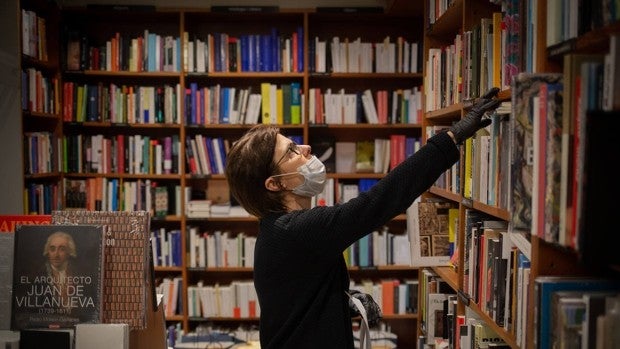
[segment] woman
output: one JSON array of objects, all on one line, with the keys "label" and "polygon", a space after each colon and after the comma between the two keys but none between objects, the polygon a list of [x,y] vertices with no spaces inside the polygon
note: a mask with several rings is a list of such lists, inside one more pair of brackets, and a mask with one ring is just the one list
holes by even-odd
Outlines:
[{"label": "woman", "polygon": [[395,216],[402,213],[448,169],[459,160],[458,144],[470,137],[479,129],[490,124],[491,119],[481,119],[485,113],[496,108],[500,104],[496,97],[499,89],[493,88],[480,99],[463,119],[452,126],[449,131],[432,136],[421,149],[394,169],[368,191],[345,203],[329,207],[322,206],[311,208],[311,198],[322,191],[325,183],[325,167],[311,152],[310,146],[296,144],[281,134],[275,126],[261,125],[253,127],[232,146],[228,155],[226,173],[232,195],[249,212],[259,218],[259,231],[255,248],[254,281],[261,310],[260,327],[260,340],[262,349],[303,348],[354,348],[348,294],[349,281],[348,271],[343,256],[343,251],[357,240],[385,224]]}]

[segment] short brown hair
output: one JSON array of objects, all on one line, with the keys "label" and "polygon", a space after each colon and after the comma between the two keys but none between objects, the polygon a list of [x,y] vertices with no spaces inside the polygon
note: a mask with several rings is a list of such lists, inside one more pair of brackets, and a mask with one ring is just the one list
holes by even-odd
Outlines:
[{"label": "short brown hair", "polygon": [[287,211],[283,201],[283,193],[267,190],[264,183],[267,178],[278,173],[278,168],[273,159],[279,128],[271,125],[260,124],[253,127],[234,143],[227,155],[226,174],[231,194],[249,213],[261,218],[271,212]]}]

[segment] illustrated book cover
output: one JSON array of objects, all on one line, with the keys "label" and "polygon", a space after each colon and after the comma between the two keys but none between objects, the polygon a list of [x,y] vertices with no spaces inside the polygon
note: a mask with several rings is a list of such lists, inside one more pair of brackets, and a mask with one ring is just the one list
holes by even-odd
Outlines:
[{"label": "illustrated book cover", "polygon": [[534,180],[534,145],[533,124],[538,121],[533,118],[539,113],[533,113],[537,110],[536,101],[539,96],[541,84],[550,84],[561,83],[563,74],[545,73],[520,73],[514,79],[512,85],[512,113],[510,121],[511,134],[509,139],[511,152],[510,157],[510,168],[509,211],[511,215],[511,228],[520,231],[530,231],[532,227],[532,195]]},{"label": "illustrated book cover", "polygon": [[7,311],[0,311],[0,330],[10,330],[11,322],[10,316],[12,307],[12,301],[11,297],[12,291],[13,263],[14,236],[15,228],[18,224],[49,224],[51,221],[51,215],[0,215],[0,280],[5,280],[0,286],[0,308]]},{"label": "illustrated book cover", "polygon": [[432,201],[424,202],[416,201],[406,210],[407,220],[407,229],[411,246],[412,266],[444,266],[450,264],[449,217],[449,210],[453,207],[449,203]]},{"label": "illustrated book cover", "polygon": [[150,249],[150,214],[146,211],[123,212],[119,211],[100,211],[68,210],[68,211],[52,211],[52,223],[57,224],[97,224],[105,226],[105,236],[106,242],[104,272],[103,311],[103,323],[127,323],[131,329],[145,329],[146,323],[147,293],[153,290],[150,271],[151,269],[149,257]]},{"label": "illustrated book cover", "polygon": [[11,324],[12,331],[30,328],[58,328],[71,327],[79,323],[102,323],[102,301],[104,246],[104,228],[100,225],[46,225],[17,225],[15,233],[12,302],[13,306]]}]

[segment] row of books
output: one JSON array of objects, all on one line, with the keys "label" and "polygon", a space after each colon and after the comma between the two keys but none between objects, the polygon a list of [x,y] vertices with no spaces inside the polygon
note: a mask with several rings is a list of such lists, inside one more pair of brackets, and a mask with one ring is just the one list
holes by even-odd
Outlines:
[{"label": "row of books", "polygon": [[184,313],[183,304],[183,279],[180,275],[175,277],[165,277],[159,280],[156,290],[157,294],[161,294],[164,307],[164,316],[169,317],[177,315],[181,315]]},{"label": "row of books", "polygon": [[[518,22],[514,20],[509,10],[504,13],[495,11],[491,17],[481,19],[472,29],[456,35],[453,43],[443,48],[430,48],[428,51],[426,79],[425,83],[426,111],[433,111],[480,96],[493,86],[504,89],[508,88],[519,67],[519,45],[514,44],[519,42]],[[511,1],[507,1],[507,8],[516,11],[519,7]]]},{"label": "row of books", "polygon": [[110,38],[101,43],[84,33],[76,32],[69,32],[66,47],[65,66],[67,70],[93,70],[116,71],[145,72],[180,72],[182,60],[181,55],[181,40],[179,36],[157,34],[145,29],[142,35],[128,35],[117,32]]},{"label": "row of books", "polygon": [[220,137],[215,138],[204,136],[200,134],[196,134],[193,138],[189,136],[186,139],[185,153],[186,157],[186,161],[190,174],[195,175],[224,174],[226,161],[226,157],[229,147],[229,141]]},{"label": "row of books", "polygon": [[475,136],[465,141],[464,146],[464,170],[463,175],[464,183],[462,195],[466,198],[492,206],[507,208],[508,204],[509,173],[510,159],[509,146],[510,130],[509,119],[511,104],[504,101],[491,117],[492,123],[484,129],[479,130]]},{"label": "row of books", "polygon": [[457,295],[442,278],[426,267],[422,272],[423,276],[420,280],[423,300],[420,304],[423,309],[419,315],[421,319],[424,333],[419,339],[420,348],[429,345],[434,347],[477,348],[490,347],[491,343],[494,348],[510,348],[492,328],[469,310],[459,316],[457,309]]},{"label": "row of books", "polygon": [[342,89],[333,92],[330,87],[324,90],[318,88],[310,88],[308,98],[308,119],[311,124],[356,124],[360,123],[377,124],[415,124],[420,123],[422,111],[422,97],[420,88],[416,86],[409,89],[397,89],[392,91],[380,90],[373,91],[369,89],[362,91],[353,92]]},{"label": "row of books", "polygon": [[44,215],[49,215],[52,211],[60,209],[62,206],[62,198],[60,186],[56,183],[29,183],[24,189],[24,211],[29,214]]},{"label": "row of books", "polygon": [[303,95],[299,81],[280,85],[264,82],[260,84],[260,91],[253,90],[252,86],[247,88],[225,87],[218,84],[211,86],[199,86],[197,82],[191,82],[186,90],[185,99],[185,119],[187,125],[232,124],[254,124],[258,123],[275,124],[302,124],[302,110],[301,106]]},{"label": "row of books", "polygon": [[106,136],[102,134],[90,135],[86,134],[68,135],[63,138],[62,151],[63,172],[81,174],[85,173],[116,174],[179,174],[180,165],[180,147],[179,136],[175,134],[156,138],[148,135],[127,135],[122,133],[112,136]]},{"label": "row of books", "polygon": [[618,344],[618,310],[620,310],[620,282],[616,279],[608,279],[580,277],[540,276],[533,280],[534,284],[534,345],[539,348],[571,347],[580,348],[595,348],[602,344],[604,348],[613,347]]},{"label": "row of books", "polygon": [[58,138],[54,136],[51,132],[24,132],[24,172],[27,174],[38,174],[56,172],[60,172],[59,166],[60,162],[57,157],[58,151],[57,151],[59,143]]},{"label": "row of books", "polygon": [[336,141],[330,138],[323,138],[317,139],[311,142],[312,152],[324,162],[327,173],[386,173],[420,148],[421,144],[420,139],[399,134],[395,134],[387,138],[377,138],[373,141],[358,141],[354,142]]},{"label": "row of books", "polygon": [[390,265],[397,265],[408,266],[411,262],[409,239],[406,234],[400,234],[390,231],[388,227],[383,227],[382,229],[376,230],[353,243],[344,251],[345,261],[349,267],[369,268]]},{"label": "row of books", "polygon": [[308,68],[311,73],[415,73],[421,70],[420,66],[422,50],[418,42],[412,42],[400,36],[395,39],[388,36],[381,41],[371,42],[363,42],[360,38],[350,39],[336,36],[326,40],[319,37],[311,38],[308,42],[309,57]]},{"label": "row of books", "polygon": [[463,291],[478,307],[482,311],[488,314],[498,325],[514,335],[517,343],[526,343],[525,330],[526,322],[530,260],[529,241],[524,234],[509,232],[507,222],[494,219],[473,210],[467,209],[465,215],[466,224],[465,229],[463,279]]},{"label": "row of books", "polygon": [[[461,194],[461,177],[460,160],[450,168],[441,174],[440,175],[434,184],[435,187],[441,188],[453,193],[457,194]],[[446,131],[450,127],[445,125],[430,125],[425,127],[426,139],[428,139],[438,133]]]},{"label": "row of books", "polygon": [[[105,84],[101,82],[94,84],[84,84],[68,81],[63,83],[63,120],[67,122],[106,122],[126,124],[179,124],[183,114],[187,125],[230,124],[253,124],[257,123],[282,124],[301,124],[303,93],[298,82],[278,85],[265,82],[260,84],[260,91],[253,92],[252,88],[223,87],[219,84],[211,86],[199,86],[197,82],[191,82],[185,90],[185,112],[182,108],[180,85],[144,86]],[[360,123],[383,124],[420,123],[422,111],[422,95],[419,86],[408,89],[387,90],[347,92],[343,88],[334,94],[330,89],[311,88],[309,94],[309,122],[315,124],[355,124]],[[36,111],[54,112],[56,94],[47,93],[32,96],[33,100],[23,100],[24,107]],[[43,101],[48,101],[48,105],[32,109],[31,105],[42,105]],[[45,90],[58,91],[52,87]],[[23,94],[27,99],[30,94]]]},{"label": "row of books", "polygon": [[64,122],[106,122],[126,124],[181,124],[181,100],[182,94],[179,84],[169,85],[150,86],[105,84],[101,82],[94,84],[82,84],[67,80],[63,84],[63,104],[62,117]]},{"label": "row of books", "polygon": [[21,106],[22,110],[32,112],[54,114],[58,112],[60,108],[59,81],[56,77],[50,76],[38,69],[32,67],[21,70]]},{"label": "row of books", "polygon": [[256,237],[249,235],[242,231],[235,232],[226,230],[206,231],[201,232],[199,227],[195,226],[188,226],[188,233],[187,237],[188,241],[189,260],[188,265],[191,268],[229,268],[244,267],[249,268],[253,267],[254,259],[254,246],[256,243]]},{"label": "row of books", "polygon": [[413,314],[417,313],[418,299],[418,280],[408,279],[405,280],[388,278],[377,281],[363,280],[360,282],[351,281],[349,289],[357,291],[371,295],[374,301],[380,305],[383,315],[408,314]]},{"label": "row of books", "polygon": [[[602,1],[586,2],[577,7],[559,0],[549,0],[547,3],[547,11],[559,14],[553,17],[546,26],[546,43],[547,47],[559,45],[594,29],[603,27],[613,23],[620,19],[620,11],[617,6]],[[533,18],[534,22],[537,19]]]},{"label": "row of books", "polygon": [[167,229],[162,227],[162,228],[151,230],[150,235],[151,245],[153,257],[153,263],[154,267],[182,267],[182,257],[183,253],[182,238],[182,232],[178,229]]},{"label": "row of books", "polygon": [[295,30],[287,34],[280,33],[278,28],[273,27],[266,33],[251,33],[236,35],[225,33],[211,33],[201,37],[195,34],[193,39],[189,40],[190,34],[184,31],[183,37],[187,48],[184,63],[184,71],[192,73],[235,72],[280,72],[287,73],[304,71],[304,38],[303,27],[298,26]]},{"label": "row of books", "polygon": [[109,211],[130,211],[137,210],[146,211],[155,216],[175,215],[173,216],[181,216],[181,185],[159,183],[149,179],[125,180],[114,178],[95,177],[82,179],[72,178],[63,178],[64,195],[66,203],[65,208]]},{"label": "row of books", "polygon": [[22,33],[21,37],[22,41],[21,49],[22,54],[43,61],[48,61],[47,35],[46,31],[47,25],[47,18],[39,16],[35,11],[25,9],[21,9],[21,23]]},{"label": "row of books", "polygon": [[249,280],[238,280],[226,285],[206,285],[199,281],[196,285],[188,286],[187,290],[188,304],[187,315],[190,317],[198,317],[207,318],[216,317],[239,318],[253,318],[260,317],[260,308],[254,286],[253,281]]}]

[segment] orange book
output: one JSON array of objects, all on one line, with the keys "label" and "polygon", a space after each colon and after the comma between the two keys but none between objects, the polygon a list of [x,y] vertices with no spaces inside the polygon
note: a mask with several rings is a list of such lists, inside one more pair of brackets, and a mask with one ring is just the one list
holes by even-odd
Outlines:
[{"label": "orange book", "polygon": [[390,279],[390,280],[381,280],[382,292],[382,309],[383,315],[394,315],[394,290],[395,280]]}]

